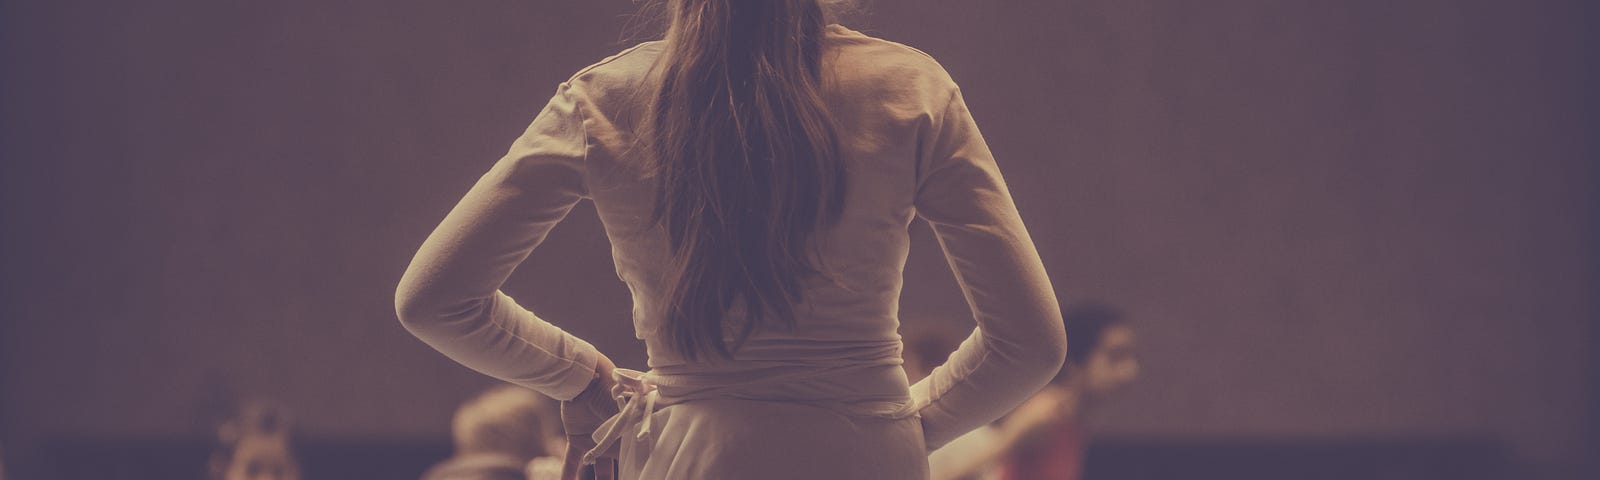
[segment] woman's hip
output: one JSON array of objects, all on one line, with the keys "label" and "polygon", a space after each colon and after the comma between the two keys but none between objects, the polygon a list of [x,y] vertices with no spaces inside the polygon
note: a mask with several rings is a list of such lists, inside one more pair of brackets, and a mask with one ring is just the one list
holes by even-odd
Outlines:
[{"label": "woman's hip", "polygon": [[820,406],[797,403],[726,398],[712,398],[690,401],[662,408],[652,414],[653,429],[623,453],[624,472],[636,472],[638,478],[742,478],[797,479],[827,478],[846,479],[926,479],[927,461],[919,417],[888,418],[848,415]]}]

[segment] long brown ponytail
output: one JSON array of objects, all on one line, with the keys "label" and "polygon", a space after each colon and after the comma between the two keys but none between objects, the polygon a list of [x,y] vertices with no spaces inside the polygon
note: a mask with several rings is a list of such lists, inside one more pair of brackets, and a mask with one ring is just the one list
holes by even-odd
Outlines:
[{"label": "long brown ponytail", "polygon": [[[820,271],[812,242],[814,234],[836,223],[842,212],[846,177],[834,124],[821,95],[822,42],[828,20],[818,0],[669,0],[672,25],[668,32],[660,88],[652,100],[644,137],[657,161],[658,192],[652,218],[669,234],[673,265],[666,282],[665,324],[677,352],[693,361],[708,353],[727,359],[758,329],[774,318],[788,329],[795,325],[795,306],[802,301],[801,280]],[[729,318],[729,310],[737,305],[744,308],[744,319]],[[725,332],[735,333],[731,346],[724,338]]]}]

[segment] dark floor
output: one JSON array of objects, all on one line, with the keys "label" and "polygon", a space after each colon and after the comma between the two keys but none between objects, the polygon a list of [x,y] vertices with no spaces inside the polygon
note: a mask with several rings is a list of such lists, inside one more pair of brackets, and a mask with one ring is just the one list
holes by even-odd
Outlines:
[{"label": "dark floor", "polygon": [[[1245,480],[1496,480],[1509,478],[1508,454],[1499,442],[1485,438],[1167,440],[1100,438],[1088,455],[1087,479],[1095,480],[1214,479]],[[208,449],[205,440],[163,439],[82,440],[67,439],[48,443],[34,469],[16,478],[76,480],[202,479]],[[449,445],[443,442],[411,441],[304,440],[297,443],[305,480],[385,479],[416,479],[424,469],[449,455]]]}]

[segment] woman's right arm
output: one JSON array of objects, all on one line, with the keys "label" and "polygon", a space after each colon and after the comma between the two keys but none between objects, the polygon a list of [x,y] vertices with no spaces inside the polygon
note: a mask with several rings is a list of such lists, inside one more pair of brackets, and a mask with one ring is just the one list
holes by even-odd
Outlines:
[{"label": "woman's right arm", "polygon": [[1060,370],[1066,355],[1066,339],[1060,309],[1048,276],[994,160],[959,92],[952,82],[948,101],[931,115],[919,165],[915,210],[932,228],[971,309],[977,327],[944,364],[911,387],[913,396],[919,403],[926,443],[930,451],[969,431],[1002,416],[1043,387]]}]

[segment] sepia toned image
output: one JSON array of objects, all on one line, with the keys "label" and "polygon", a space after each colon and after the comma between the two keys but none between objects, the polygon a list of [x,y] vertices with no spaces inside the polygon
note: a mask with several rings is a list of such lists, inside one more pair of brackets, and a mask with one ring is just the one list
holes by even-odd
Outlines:
[{"label": "sepia toned image", "polygon": [[1600,478],[1600,71],[1592,1],[1491,1],[1113,0],[950,2],[911,0],[82,1],[0,1],[0,480],[617,480],[1579,480]]}]

